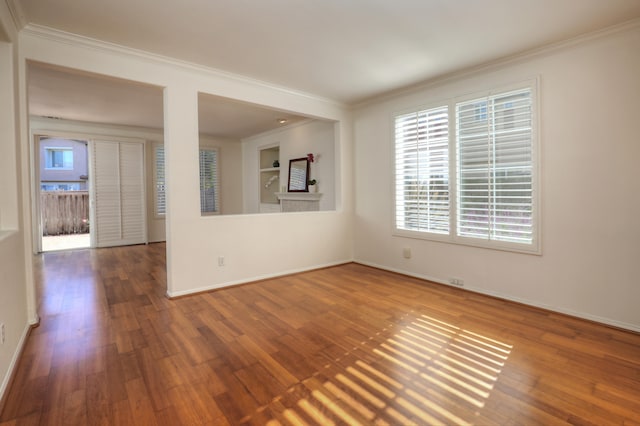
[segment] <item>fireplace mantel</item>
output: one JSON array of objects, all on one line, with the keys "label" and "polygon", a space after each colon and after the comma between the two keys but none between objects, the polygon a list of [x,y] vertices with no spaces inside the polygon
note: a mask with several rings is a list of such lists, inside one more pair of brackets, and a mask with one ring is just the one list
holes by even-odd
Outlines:
[{"label": "fireplace mantel", "polygon": [[281,203],[281,210],[284,212],[319,211],[319,202],[323,194],[321,193],[297,192],[281,192],[275,194]]}]

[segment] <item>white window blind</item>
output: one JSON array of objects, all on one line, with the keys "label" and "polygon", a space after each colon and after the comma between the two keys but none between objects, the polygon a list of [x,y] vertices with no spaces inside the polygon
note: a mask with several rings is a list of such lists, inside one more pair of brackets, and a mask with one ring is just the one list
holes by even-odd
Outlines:
[{"label": "white window blind", "polygon": [[457,236],[495,241],[531,244],[534,236],[533,221],[533,165],[532,98],[531,88],[489,96],[456,104],[457,140]]},{"label": "white window blind", "polygon": [[155,154],[154,158],[155,162],[155,172],[154,176],[155,180],[155,212],[156,216],[164,216],[166,212],[165,166],[165,160],[164,147],[161,145],[155,145]]},{"label": "white window blind", "polygon": [[448,234],[450,229],[449,158],[449,136],[448,109],[447,106],[400,115],[395,118],[395,215],[396,229],[444,234]]},{"label": "white window blind", "polygon": [[217,149],[204,148],[200,150],[199,155],[200,185],[201,214],[219,213],[218,166],[218,153]]}]

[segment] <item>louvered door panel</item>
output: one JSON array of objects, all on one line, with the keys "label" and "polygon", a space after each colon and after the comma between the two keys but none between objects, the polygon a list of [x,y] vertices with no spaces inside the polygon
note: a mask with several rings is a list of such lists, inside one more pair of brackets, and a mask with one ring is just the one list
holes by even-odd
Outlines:
[{"label": "louvered door panel", "polygon": [[128,143],[113,141],[93,141],[92,160],[94,195],[94,224],[92,224],[96,247],[105,247],[146,243],[145,201],[144,192],[143,143]]},{"label": "louvered door panel", "polygon": [[142,144],[136,143],[120,143],[120,171],[121,193],[121,203],[122,219],[121,223],[123,244],[136,244],[145,242],[145,210],[143,156],[143,148]]}]

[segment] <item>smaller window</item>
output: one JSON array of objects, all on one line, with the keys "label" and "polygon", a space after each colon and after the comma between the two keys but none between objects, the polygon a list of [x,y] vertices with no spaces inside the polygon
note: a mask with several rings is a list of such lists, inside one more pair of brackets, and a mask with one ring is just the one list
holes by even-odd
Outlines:
[{"label": "smaller window", "polygon": [[73,148],[45,148],[46,164],[46,169],[59,170],[73,170]]},{"label": "smaller window", "polygon": [[[212,214],[219,213],[220,207],[219,200],[218,159],[218,148],[201,148],[199,152],[200,190],[200,202],[202,214]],[[165,169],[165,157],[164,146],[160,145],[155,145],[154,161],[155,171],[154,175],[155,193],[155,210],[156,216],[161,217],[165,216],[166,212],[166,192]]]},{"label": "smaller window", "polygon": [[159,217],[165,216],[166,210],[165,174],[165,162],[164,147],[161,145],[155,145],[154,159],[155,199],[155,214]]},{"label": "smaller window", "polygon": [[204,148],[199,150],[200,182],[201,214],[210,214],[219,213],[218,166],[217,168],[218,150],[213,148]]}]

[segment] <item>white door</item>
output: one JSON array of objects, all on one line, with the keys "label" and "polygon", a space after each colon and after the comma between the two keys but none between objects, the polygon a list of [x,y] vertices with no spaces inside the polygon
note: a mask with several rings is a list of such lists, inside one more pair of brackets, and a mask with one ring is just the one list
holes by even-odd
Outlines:
[{"label": "white door", "polygon": [[92,229],[93,247],[104,247],[147,243],[146,222],[146,210],[144,184],[144,144],[140,142],[100,141],[92,141],[91,155],[93,216],[91,225]]}]

